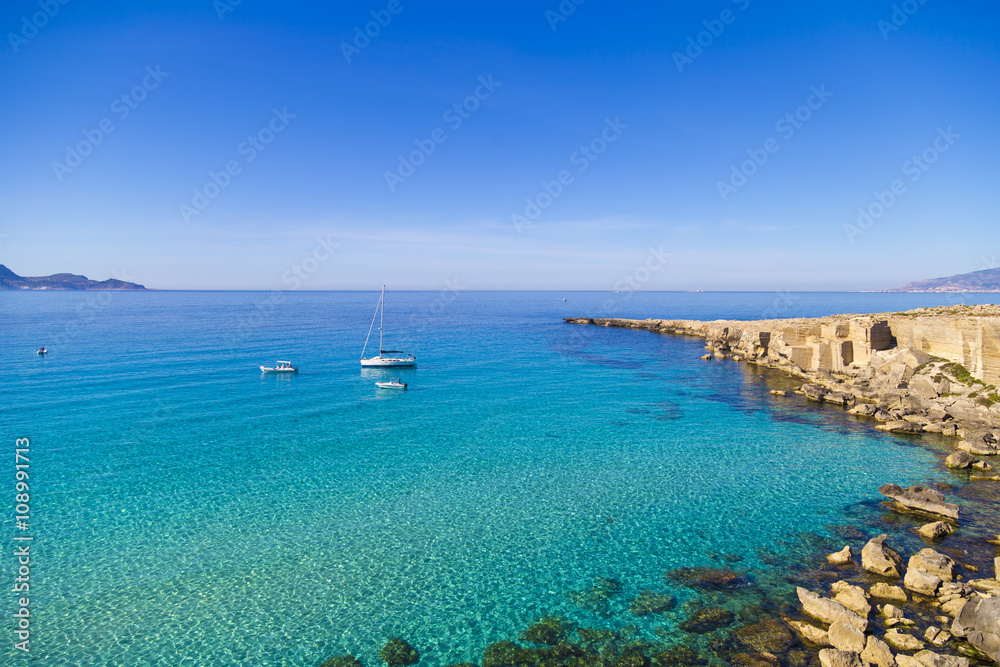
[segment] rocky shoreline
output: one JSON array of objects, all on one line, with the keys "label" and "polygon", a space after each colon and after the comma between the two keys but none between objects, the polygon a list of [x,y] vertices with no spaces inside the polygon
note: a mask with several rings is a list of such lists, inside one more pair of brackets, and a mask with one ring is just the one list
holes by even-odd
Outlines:
[{"label": "rocky shoreline", "polygon": [[[931,433],[956,438],[956,449],[944,462],[952,470],[968,470],[971,483],[993,485],[999,478],[991,461],[1000,451],[1000,403],[996,386],[1000,381],[1000,306],[959,306],[881,315],[849,315],[811,319],[740,321],[645,320],[566,318],[568,323],[640,329],[658,333],[703,337],[709,351],[702,360],[729,359],[777,369],[805,381],[797,391],[809,400],[841,406],[858,418],[877,420],[879,430],[912,435]],[[994,560],[992,578],[978,577],[979,568],[945,554],[968,555],[968,549],[948,549],[948,538],[957,530],[961,507],[947,501],[939,490],[886,483],[878,489],[891,512],[925,522],[915,531],[928,546],[911,555],[904,568],[902,557],[888,545],[888,532],[868,540],[860,550],[860,564],[855,560],[856,543],[828,555],[826,565],[838,571],[826,594],[797,585],[798,608],[780,617],[814,657],[808,662],[826,667],[962,667],[1000,662],[1000,557]],[[752,655],[752,664],[790,665],[789,659],[765,652]],[[1000,545],[1000,535],[979,535],[980,551]]]},{"label": "rocky shoreline", "polygon": [[976,457],[1000,455],[1000,398],[997,387],[1000,382],[1000,305],[934,308],[882,315],[847,315],[819,318],[750,321],[636,320],[606,318],[565,318],[568,323],[647,330],[656,333],[702,337],[709,351],[702,359],[727,359],[773,368],[805,380],[797,391],[810,400],[843,406],[857,417],[877,420],[882,431],[911,434],[935,433],[960,439],[956,449],[970,456],[956,456],[951,461],[958,467],[974,469],[977,475],[999,480],[988,463]]}]

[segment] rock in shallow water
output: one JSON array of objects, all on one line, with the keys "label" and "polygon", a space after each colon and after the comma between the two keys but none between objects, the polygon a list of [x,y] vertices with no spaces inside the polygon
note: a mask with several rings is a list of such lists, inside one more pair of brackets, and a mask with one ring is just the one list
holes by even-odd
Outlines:
[{"label": "rock in shallow water", "polygon": [[668,580],[690,587],[711,590],[730,590],[749,587],[751,583],[746,576],[727,569],[703,567],[683,567],[671,571],[666,574]]},{"label": "rock in shallow water", "polygon": [[934,523],[925,524],[915,531],[923,537],[930,540],[937,540],[954,533],[954,527],[949,523],[942,521],[932,522]]},{"label": "rock in shallow water", "polygon": [[816,593],[797,586],[796,590],[805,613],[829,625],[841,620],[864,632],[868,626],[867,620],[863,618],[840,603],[823,597]]},{"label": "rock in shallow water", "polygon": [[702,634],[707,633],[732,624],[735,619],[735,615],[730,611],[721,607],[707,607],[696,611],[687,619],[679,624],[680,629],[690,633]]},{"label": "rock in shallow water", "polygon": [[785,652],[794,641],[793,635],[783,623],[775,619],[767,619],[763,621],[742,627],[734,633],[736,640],[742,645],[759,652],[778,654]]},{"label": "rock in shallow water", "polygon": [[415,663],[419,661],[419,655],[415,649],[404,640],[399,638],[394,638],[390,640],[380,649],[379,654],[389,667],[404,667]]},{"label": "rock in shallow water", "polygon": [[862,567],[867,571],[891,578],[898,578],[901,573],[902,558],[894,551],[883,544],[888,534],[883,534],[871,539],[862,550]]},{"label": "rock in shallow water", "polygon": [[945,502],[943,494],[938,491],[921,486],[915,486],[905,489],[895,484],[885,484],[879,488],[879,493],[895,501],[904,507],[943,516],[957,521],[959,517],[959,509],[957,505]]},{"label": "rock in shallow water", "polygon": [[362,667],[362,664],[352,655],[349,654],[344,656],[337,656],[328,658],[323,662],[321,663],[320,667]]},{"label": "rock in shallow water", "polygon": [[639,595],[630,605],[630,611],[633,615],[640,616],[657,613],[662,613],[671,609],[676,605],[676,600],[672,595],[655,593],[648,590],[643,590]]},{"label": "rock in shallow water", "polygon": [[847,544],[841,551],[830,554],[826,557],[828,562],[834,565],[846,565],[853,562],[851,547]]}]

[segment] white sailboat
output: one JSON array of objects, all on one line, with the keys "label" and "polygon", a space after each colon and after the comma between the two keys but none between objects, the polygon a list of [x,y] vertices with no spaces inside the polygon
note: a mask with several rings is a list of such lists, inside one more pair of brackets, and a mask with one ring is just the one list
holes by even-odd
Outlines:
[{"label": "white sailboat", "polygon": [[[416,358],[411,354],[407,354],[401,351],[385,350],[383,346],[384,304],[385,285],[383,283],[381,295],[376,308],[361,357],[360,363],[362,367],[403,367],[416,365]],[[377,317],[380,323],[379,336],[379,354],[366,359],[364,355]]]}]

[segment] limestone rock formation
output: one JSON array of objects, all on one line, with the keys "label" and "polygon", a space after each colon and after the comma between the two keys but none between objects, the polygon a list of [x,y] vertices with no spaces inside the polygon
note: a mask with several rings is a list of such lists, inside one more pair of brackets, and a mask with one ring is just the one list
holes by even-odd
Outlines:
[{"label": "limestone rock formation", "polygon": [[870,540],[862,550],[862,567],[867,571],[891,578],[898,578],[901,574],[902,559],[896,552],[884,545],[888,534],[882,534]]},{"label": "limestone rock formation", "polygon": [[821,596],[814,592],[797,586],[796,591],[805,613],[827,624],[831,625],[838,621],[843,621],[863,632],[868,628],[868,621],[838,602]]},{"label": "limestone rock formation", "polygon": [[959,516],[959,509],[957,505],[945,502],[943,494],[938,491],[921,486],[915,486],[904,489],[895,484],[885,484],[878,489],[881,494],[894,500],[901,505],[907,508],[939,515],[956,520]]}]

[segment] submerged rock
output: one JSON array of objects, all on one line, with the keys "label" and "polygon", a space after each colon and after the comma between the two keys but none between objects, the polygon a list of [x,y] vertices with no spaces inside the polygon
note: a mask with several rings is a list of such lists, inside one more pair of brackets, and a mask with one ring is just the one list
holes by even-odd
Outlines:
[{"label": "submerged rock", "polygon": [[780,663],[776,655],[764,652],[752,653],[754,654],[738,653],[733,655],[730,660],[731,667],[779,667]]},{"label": "submerged rock", "polygon": [[560,642],[566,635],[566,629],[561,619],[550,617],[540,619],[526,630],[521,633],[520,640],[527,642],[554,645]]},{"label": "submerged rock", "polygon": [[483,667],[516,667],[522,665],[530,665],[535,663],[535,659],[532,652],[519,646],[509,641],[502,641],[491,644],[485,649],[483,659]]},{"label": "submerged rock", "polygon": [[622,586],[618,580],[609,578],[598,577],[592,587],[579,591],[570,591],[568,594],[573,603],[582,609],[604,616],[610,616],[610,600],[621,592]]},{"label": "submerged rock", "polygon": [[320,667],[363,667],[359,660],[352,655],[348,654],[349,655],[329,657],[320,664]]},{"label": "submerged rock", "polygon": [[630,611],[633,615],[640,616],[657,613],[662,613],[671,609],[676,605],[676,600],[672,595],[655,593],[648,590],[643,590],[630,606]]},{"label": "submerged rock", "polygon": [[767,619],[763,621],[742,627],[734,633],[736,640],[741,644],[758,652],[777,654],[782,653],[788,649],[794,641],[794,637],[787,627],[781,622],[775,619]]},{"label": "submerged rock", "polygon": [[667,572],[666,577],[670,580],[690,587],[711,590],[729,590],[750,587],[750,580],[746,576],[727,569],[704,567],[684,567]]},{"label": "submerged rock", "polygon": [[721,607],[709,607],[696,610],[689,618],[679,624],[680,629],[690,633],[703,634],[731,625],[735,620],[735,615],[730,611]]},{"label": "submerged rock", "polygon": [[415,649],[404,640],[399,638],[394,638],[390,640],[380,649],[379,654],[386,663],[391,667],[404,667],[415,663],[419,661],[419,655]]}]

